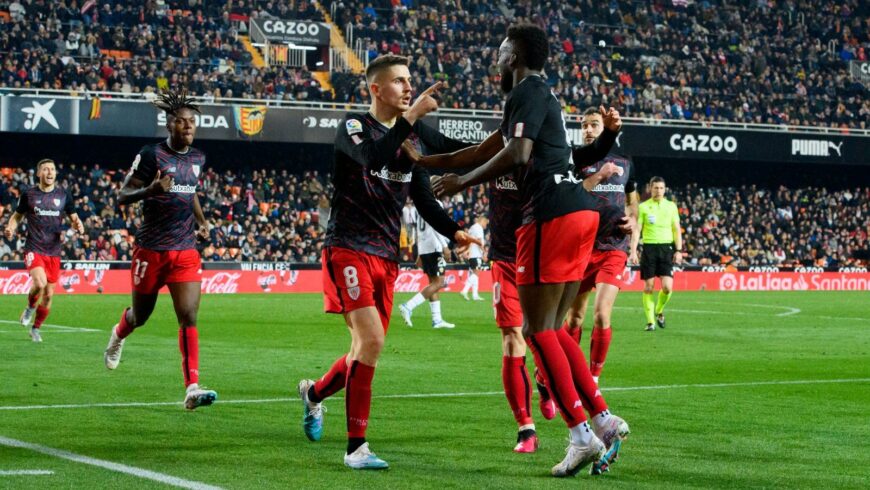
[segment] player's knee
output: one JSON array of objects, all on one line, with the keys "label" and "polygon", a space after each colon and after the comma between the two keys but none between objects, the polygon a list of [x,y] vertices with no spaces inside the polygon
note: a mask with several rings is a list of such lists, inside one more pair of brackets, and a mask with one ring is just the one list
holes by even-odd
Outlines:
[{"label": "player's knee", "polygon": [[670,294],[672,290],[671,287],[665,286],[663,286],[661,290],[664,294]]},{"label": "player's knee", "polygon": [[566,320],[567,324],[569,328],[577,328],[582,326],[585,318],[585,312],[580,310],[575,310],[577,311],[573,310],[569,310]]},{"label": "player's knee", "polygon": [[654,291],[654,287],[651,285],[647,286],[646,284],[643,289],[643,293],[646,294],[652,294]]},{"label": "player's knee", "polygon": [[375,336],[366,336],[358,340],[359,353],[367,357],[373,356],[375,357],[379,355],[383,348],[384,344],[384,336]]},{"label": "player's knee", "polygon": [[610,313],[603,311],[596,311],[594,314],[594,327],[598,328],[602,328],[610,326]]},{"label": "player's knee", "polygon": [[503,332],[503,354],[512,357],[518,357],[524,355],[526,346],[522,333],[516,329],[505,329]]},{"label": "player's knee", "polygon": [[196,326],[197,322],[197,315],[196,311],[186,311],[181,314],[179,319],[181,327],[189,327]]}]

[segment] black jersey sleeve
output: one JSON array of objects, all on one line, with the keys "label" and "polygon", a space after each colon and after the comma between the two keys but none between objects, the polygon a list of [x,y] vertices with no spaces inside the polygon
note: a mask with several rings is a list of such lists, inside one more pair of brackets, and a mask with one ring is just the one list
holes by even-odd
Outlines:
[{"label": "black jersey sleeve", "polygon": [[64,211],[68,216],[76,213],[75,203],[71,194],[69,190],[66,190],[65,204]]},{"label": "black jersey sleeve", "polygon": [[474,145],[447,137],[435,129],[418,121],[414,127],[414,131],[420,138],[428,151],[432,154],[452,153]]},{"label": "black jersey sleeve", "polygon": [[440,234],[446,237],[452,242],[456,232],[460,230],[459,225],[454,222],[438,202],[432,191],[430,183],[430,175],[426,170],[420,167],[415,167],[412,173],[412,178],[410,190],[410,196],[415,206],[420,217]]},{"label": "black jersey sleeve", "polygon": [[574,164],[579,167],[584,167],[595,163],[605,158],[612,148],[619,133],[604,128],[603,132],[590,144],[572,148],[572,155]]},{"label": "black jersey sleeve", "polygon": [[17,206],[16,207],[15,212],[19,214],[26,214],[29,210],[29,206],[27,194],[27,190],[21,190]]},{"label": "black jersey sleeve", "polygon": [[383,137],[376,140],[371,135],[361,115],[351,114],[345,120],[344,126],[339,129],[336,136],[335,145],[337,150],[349,156],[355,161],[365,167],[371,165],[388,163],[394,159],[402,143],[411,134],[412,126],[403,117],[399,117],[394,125]]},{"label": "black jersey sleeve", "polygon": [[153,146],[148,145],[142,148],[135,158],[131,167],[131,172],[133,173],[133,177],[143,182],[147,185],[154,181],[158,167],[156,158]]},{"label": "black jersey sleeve", "polygon": [[540,102],[540,97],[529,89],[527,84],[521,84],[513,89],[516,93],[512,93],[505,109],[505,118],[508,124],[508,138],[527,138],[533,140],[537,139],[548,112],[542,109]]}]

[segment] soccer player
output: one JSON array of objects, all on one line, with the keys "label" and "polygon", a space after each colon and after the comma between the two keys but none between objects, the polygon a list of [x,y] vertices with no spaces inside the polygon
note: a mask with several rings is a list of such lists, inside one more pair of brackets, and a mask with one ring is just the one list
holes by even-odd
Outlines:
[{"label": "soccer player", "polygon": [[74,230],[80,234],[84,234],[84,227],[75,210],[73,198],[68,191],[56,185],[57,171],[54,161],[50,159],[43,159],[36,164],[36,175],[39,182],[21,193],[16,210],[12,215],[4,230],[5,238],[11,240],[23,219],[27,219],[27,232],[24,250],[25,264],[31,277],[32,283],[27,300],[28,304],[20,317],[21,324],[26,327],[34,321],[29,333],[33,342],[42,342],[40,329],[50,312],[54,290],[59,277],[62,246],[61,240],[63,219],[64,214],[68,217]]},{"label": "soccer player", "polygon": [[386,55],[376,59],[367,67],[366,76],[372,99],[369,113],[350,113],[336,135],[335,152],[334,191],[323,256],[324,299],[326,312],[343,314],[351,335],[351,345],[348,353],[336,360],[328,372],[318,381],[302,380],[297,387],[303,402],[303,428],[309,440],[318,441],[322,434],[322,401],[344,387],[345,395],[348,443],[344,461],[346,466],[356,469],[386,469],[389,465],[371,451],[366,441],[375,369],[383,347],[392,309],[394,283],[398,273],[399,238],[403,204],[410,194],[421,217],[441,234],[455,239],[459,254],[474,240],[451,220],[432,193],[428,173],[416,165],[399,150],[406,138],[420,153],[456,151],[468,145],[449,139],[418,121],[438,107],[433,95],[441,87],[439,83],[422,92],[412,105],[409,60],[402,56]]},{"label": "soccer player", "polygon": [[208,226],[197,197],[198,179],[205,164],[205,154],[191,146],[195,137],[198,106],[183,91],[162,93],[154,104],[167,115],[166,128],[169,134],[166,140],[143,147],[137,155],[119,193],[118,203],[128,205],[141,201],[142,222],[137,232],[132,261],[132,306],[124,310],[119,321],[112,329],[104,357],[105,366],[112,371],[118,367],[126,338],[136,329],[144,325],[152,314],[161,288],[166,284],[171,295],[179,327],[178,337],[182,360],[182,370],[186,392],[183,406],[189,410],[210,405],[217,399],[217,392],[199,387],[199,349],[197,319],[201,293],[201,258],[195,247],[198,236],[205,240],[208,236]]},{"label": "soccer player", "polygon": [[[502,333],[502,349],[503,353],[502,378],[505,394],[518,425],[517,443],[513,451],[520,453],[536,452],[539,443],[530,409],[530,381],[525,365],[526,344],[522,332],[523,318],[516,286],[516,230],[521,226],[522,202],[518,184],[521,178],[519,170],[489,182],[489,217],[491,240],[488,256],[492,263],[493,285],[493,304],[496,322]],[[408,145],[403,145],[403,150],[421,166],[444,169],[472,168],[482,165],[504,148],[504,141],[500,131],[495,131],[481,144],[446,155],[421,156]],[[589,163],[597,161],[606,156],[613,144],[621,125],[618,112],[612,110],[607,112],[601,107],[598,112],[602,122],[606,115],[612,129],[603,131],[603,136],[571,151],[576,163]],[[555,404],[541,378],[538,386],[542,414],[548,420],[554,418],[556,413]],[[584,178],[583,186],[590,190],[603,180],[606,170]]]},{"label": "soccer player", "polygon": [[[651,198],[639,204],[638,217],[640,229],[640,237],[643,241],[643,246],[640,263],[641,277],[644,281],[643,306],[646,318],[646,331],[654,331],[656,327],[665,328],[664,308],[672,296],[673,282],[673,264],[682,264],[682,237],[678,210],[675,204],[664,197],[667,185],[662,177],[653,177],[650,181]],[[661,287],[657,300],[653,298],[656,277],[660,279]]]},{"label": "soccer player", "polygon": [[[611,414],[590,373],[581,349],[561,326],[569,305],[577,295],[579,284],[593,248],[598,222],[595,200],[581,185],[582,180],[571,171],[571,151],[560,104],[544,80],[542,72],[549,50],[546,33],[536,25],[512,25],[499,49],[498,60],[503,90],[508,93],[501,128],[502,135],[507,141],[506,146],[485,164],[462,176],[447,174],[436,182],[434,189],[440,195],[451,195],[465,188],[503,176],[522,168],[522,225],[517,231],[516,276],[519,298],[525,322],[524,336],[532,348],[536,365],[542,373],[570,433],[570,443],[565,458],[551,469],[552,475],[559,477],[574,475],[583,467],[593,463],[592,474],[601,474],[615,457],[629,429],[624,420]],[[583,410],[584,404],[593,415],[591,427]],[[616,166],[608,166],[609,173]]]},{"label": "soccer player", "polygon": [[[611,152],[605,158],[582,169],[584,175],[593,174],[608,162],[617,165],[618,172],[592,189],[592,194],[597,198],[600,219],[593,252],[581,283],[579,294],[570,307],[564,327],[579,344],[589,296],[594,286],[596,291],[593,316],[593,328],[590,347],[590,372],[597,383],[606,359],[611,339],[611,313],[622,282],[622,275],[628,262],[637,263],[637,211],[639,198],[632,177],[632,161],[625,157]],[[595,109],[589,109],[584,112],[581,126],[584,143],[589,144],[599,137],[605,129],[601,113]]]},{"label": "soccer player", "polygon": [[[462,297],[467,301],[469,300],[468,292],[471,291],[472,295],[471,299],[475,301],[483,301],[479,294],[479,272],[482,266],[484,254],[484,247],[474,244],[470,246],[468,253],[468,276],[461,292]],[[485,243],[484,232],[488,219],[484,216],[477,216],[474,223],[469,229],[469,234],[483,243]]]},{"label": "soccer player", "polygon": [[446,286],[444,276],[446,264],[445,258],[449,255],[449,240],[438,232],[421,217],[418,215],[413,217],[416,227],[417,251],[421,266],[429,281],[428,285],[416,294],[407,302],[400,304],[399,309],[401,315],[407,326],[413,326],[412,319],[412,312],[419,305],[428,300],[432,319],[432,327],[438,329],[453,329],[455,325],[444,320],[441,313],[441,304],[438,292]]}]

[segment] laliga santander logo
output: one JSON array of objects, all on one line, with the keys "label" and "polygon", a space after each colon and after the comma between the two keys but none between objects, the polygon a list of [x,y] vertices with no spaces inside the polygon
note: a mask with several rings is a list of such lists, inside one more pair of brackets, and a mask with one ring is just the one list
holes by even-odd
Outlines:
[{"label": "laliga santander logo", "polygon": [[218,272],[211,277],[203,280],[201,288],[202,292],[209,294],[236,294],[239,288],[238,281],[241,276],[241,273],[236,273]]},{"label": "laliga santander logo", "polygon": [[401,271],[396,279],[394,289],[395,292],[417,292],[423,286],[422,281],[425,275],[422,271]]},{"label": "laliga santander logo", "polygon": [[719,289],[723,291],[736,291],[738,288],[738,281],[735,275],[731,273],[725,273],[720,277],[719,284]]},{"label": "laliga santander logo", "polygon": [[271,286],[277,284],[277,277],[273,274],[268,274],[270,275],[258,277],[258,285],[262,288],[264,292],[271,292]]},{"label": "laliga santander logo", "polygon": [[0,278],[0,291],[5,295],[9,295],[28,294],[31,287],[32,280],[27,272],[19,272],[11,275],[7,278]]},{"label": "laliga santander logo", "polygon": [[798,279],[799,280],[795,281],[792,287],[793,290],[807,290],[809,289],[809,285],[805,279],[804,278],[803,274],[801,274]]}]

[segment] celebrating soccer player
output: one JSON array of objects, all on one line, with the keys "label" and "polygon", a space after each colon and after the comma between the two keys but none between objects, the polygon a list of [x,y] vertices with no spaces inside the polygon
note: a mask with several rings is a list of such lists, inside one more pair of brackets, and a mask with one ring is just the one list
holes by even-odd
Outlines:
[{"label": "celebrating soccer player", "polygon": [[136,157],[119,193],[119,203],[128,205],[141,201],[142,222],[137,232],[132,264],[132,306],[125,309],[119,321],[113,328],[104,356],[106,367],[111,370],[118,368],[125,339],[137,328],[145,325],[155,306],[159,290],[166,284],[171,295],[179,326],[178,338],[182,359],[182,369],[186,391],[184,406],[189,410],[213,404],[217,397],[216,391],[202,389],[199,385],[199,349],[197,319],[201,293],[201,258],[195,247],[197,236],[208,237],[208,227],[197,196],[198,180],[205,164],[205,154],[191,146],[195,137],[198,107],[184,91],[162,93],[155,104],[167,114],[166,125],[169,135],[165,141],[143,147]]},{"label": "celebrating soccer player", "polygon": [[[499,49],[499,64],[504,92],[508,93],[501,130],[507,145],[484,165],[462,176],[447,174],[434,185],[436,192],[449,195],[467,187],[489,181],[524,167],[522,183],[522,226],[518,229],[516,263],[518,291],[525,322],[524,335],[533,348],[535,360],[570,431],[570,443],[565,459],[551,469],[554,476],[570,476],[592,462],[594,475],[603,471],[617,453],[629,430],[626,422],[610,413],[606,403],[590,373],[582,352],[576,342],[560,327],[568,307],[577,295],[580,280],[590,257],[598,225],[598,214],[593,197],[580,185],[583,180],[572,172],[570,146],[560,105],[543,78],[542,71],[549,52],[546,33],[538,27],[529,24],[512,26]],[[593,415],[591,427],[583,410],[584,403]]]},{"label": "celebrating soccer player", "polygon": [[[640,265],[641,277],[644,281],[643,306],[646,318],[646,331],[654,331],[656,327],[653,321],[661,328],[665,328],[664,308],[672,296],[673,280],[673,264],[682,264],[682,237],[677,206],[671,201],[664,197],[666,189],[663,177],[653,177],[650,181],[651,198],[639,205],[638,217],[643,245]],[[661,288],[657,300],[653,299],[656,278],[660,278]]]},{"label": "celebrating soccer player", "polygon": [[[628,158],[610,152],[605,158],[580,170],[585,175],[596,173],[604,164],[611,163],[618,167],[618,171],[591,190],[597,201],[600,219],[592,255],[581,282],[580,293],[570,307],[564,327],[579,344],[589,296],[594,286],[596,291],[593,316],[593,328],[590,347],[590,372],[597,383],[603,367],[611,340],[611,313],[622,282],[622,278],[627,262],[636,263],[638,196],[635,183],[631,180],[632,164]],[[590,144],[604,132],[605,126],[600,111],[589,109],[584,112],[581,125],[584,142]]]},{"label": "celebrating soccer player", "polygon": [[30,335],[34,342],[42,342],[40,328],[49,314],[52,303],[54,289],[59,277],[62,246],[62,234],[63,214],[67,215],[74,230],[80,234],[84,234],[84,226],[75,211],[73,199],[68,191],[56,185],[57,171],[54,161],[45,158],[37,163],[36,173],[39,183],[21,192],[17,207],[3,231],[7,240],[12,238],[23,219],[27,220],[27,232],[24,250],[25,264],[31,277],[32,283],[27,300],[28,304],[20,318],[21,325],[27,327],[33,319]]},{"label": "celebrating soccer player", "polygon": [[343,314],[351,335],[351,345],[348,353],[336,360],[328,372],[318,381],[302,380],[297,386],[304,405],[303,427],[307,437],[315,442],[321,438],[323,414],[321,401],[344,388],[345,396],[348,444],[344,464],[355,469],[381,469],[389,467],[386,462],[372,453],[366,440],[372,393],[372,382],[389,324],[392,307],[394,283],[398,273],[399,238],[403,204],[410,195],[421,217],[441,234],[456,240],[460,254],[474,240],[449,218],[432,193],[428,173],[415,165],[399,149],[406,139],[422,153],[455,151],[468,145],[447,138],[419,122],[425,115],[437,109],[437,101],[433,98],[440,86],[440,82],[422,92],[411,105],[412,86],[407,57],[384,55],[367,66],[366,76],[372,97],[370,111],[364,114],[350,113],[335,139],[334,191],[322,262],[323,267],[325,308],[327,312]]}]

